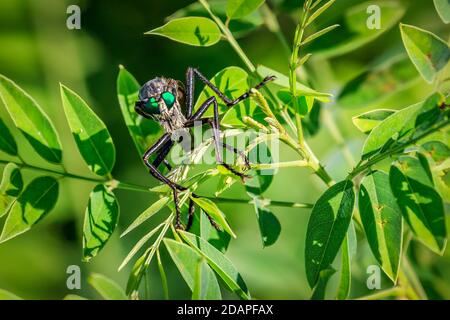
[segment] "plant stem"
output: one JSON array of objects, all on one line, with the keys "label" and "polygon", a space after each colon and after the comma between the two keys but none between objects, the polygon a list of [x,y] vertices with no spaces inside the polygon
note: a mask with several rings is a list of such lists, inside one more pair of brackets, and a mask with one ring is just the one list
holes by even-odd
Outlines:
[{"label": "plant stem", "polygon": [[252,169],[262,170],[267,169],[290,168],[288,167],[303,167],[308,166],[308,162],[304,160],[297,160],[295,161],[290,161],[275,163],[266,163],[254,164],[252,165]]},{"label": "plant stem", "polygon": [[[232,47],[242,60],[252,74],[256,74],[256,68],[241,48],[228,28],[224,24],[211,10],[210,6],[206,0],[198,0],[203,6],[211,17],[217,24]],[[331,186],[334,182],[328,173],[320,163],[312,151],[307,145],[303,138],[303,131],[301,131],[300,136],[299,141],[301,141],[300,146],[295,146],[300,155],[305,156],[305,149],[308,151],[306,157],[309,162],[309,167],[313,169],[315,174],[328,186]],[[280,107],[280,113],[288,124],[292,122],[286,110]],[[272,100],[276,101],[272,92],[267,87],[263,87],[270,96]],[[297,135],[299,135],[299,125],[301,130],[301,122],[297,127]],[[308,6],[311,4],[312,0],[307,0]],[[306,19],[304,19],[304,24],[306,23]],[[296,55],[298,59],[298,51]],[[286,139],[290,143],[290,139]]]},{"label": "plant stem", "polygon": [[[292,202],[276,201],[272,201],[271,199],[269,206],[273,206],[291,208],[302,208],[309,209],[313,208],[314,205],[309,203],[296,203]],[[253,204],[253,200],[239,199],[224,198],[218,197],[208,197],[202,196],[200,197],[205,198],[213,200],[216,202],[221,203],[229,203],[248,204]]]},{"label": "plant stem", "polygon": [[239,56],[250,71],[250,72],[254,73],[256,70],[255,66],[253,64],[240,47],[228,28],[227,27],[212,11],[207,1],[205,0],[198,0],[200,4],[204,5],[203,6],[211,17],[216,23],[219,27],[220,29],[223,33],[227,40]]},{"label": "plant stem", "polygon": [[27,169],[35,171],[44,172],[50,174],[54,174],[74,179],[79,180],[97,183],[102,183],[107,184],[111,186],[115,189],[119,189],[136,191],[147,192],[151,192],[150,187],[133,184],[129,183],[125,183],[114,179],[101,179],[74,174],[66,171],[61,171],[53,169],[48,168],[44,168],[29,164],[21,160],[23,162],[9,161],[0,159],[0,164],[13,163],[24,169]]},{"label": "plant stem", "polygon": [[303,146],[304,140],[302,125],[302,121],[297,98],[297,66],[299,58],[300,49],[304,34],[312,0],[306,0],[303,10],[301,18],[296,28],[294,37],[293,46],[290,59],[289,70],[289,77],[290,91],[292,99],[296,113],[295,115],[297,131],[297,136],[300,146]]},{"label": "plant stem", "polygon": [[53,174],[61,175],[67,177],[75,179],[87,181],[99,183],[104,183],[108,181],[104,179],[93,178],[79,175],[53,169],[47,168],[43,168],[32,165],[25,162],[21,162],[2,160],[0,158],[0,164],[14,163],[15,164],[22,168],[37,171]]},{"label": "plant stem", "polygon": [[394,296],[398,297],[403,295],[404,293],[404,289],[399,287],[395,287],[388,289],[369,295],[356,299],[359,300],[377,300]]}]

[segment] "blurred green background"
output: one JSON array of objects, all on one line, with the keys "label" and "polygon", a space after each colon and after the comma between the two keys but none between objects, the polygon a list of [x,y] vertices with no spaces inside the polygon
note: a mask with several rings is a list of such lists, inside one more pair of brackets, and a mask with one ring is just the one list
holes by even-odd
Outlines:
[{"label": "blurred green background", "polygon": [[[64,149],[64,162],[69,171],[89,175],[88,170],[77,152],[66,122],[59,97],[59,81],[83,96],[107,125],[114,140],[118,156],[113,174],[117,179],[144,185],[155,185],[154,181],[142,165],[123,122],[116,96],[116,80],[119,64],[123,64],[142,83],[155,76],[163,75],[182,80],[187,66],[199,67],[204,74],[210,77],[223,68],[231,65],[244,66],[229,45],[223,42],[208,48],[189,47],[164,38],[145,36],[144,32],[163,24],[165,17],[191,2],[182,0],[160,1],[87,1],[16,0],[0,2],[0,73],[12,79],[34,96],[54,122],[61,136]],[[90,272],[103,273],[125,286],[131,266],[117,273],[119,264],[133,245],[147,230],[142,228],[120,240],[118,236],[130,222],[156,199],[153,195],[126,191],[117,191],[121,209],[120,223],[117,230],[102,252],[90,263],[81,263],[82,220],[92,184],[66,179],[61,182],[61,195],[54,210],[29,232],[0,245],[0,287],[27,299],[59,299],[70,293],[98,298],[85,281]],[[219,205],[229,218],[238,238],[232,242],[227,254],[245,279],[255,299],[288,299],[309,298],[310,294],[304,271],[304,242],[309,210],[299,209],[272,208],[282,224],[282,233],[276,244],[263,250],[253,207],[246,205]],[[394,27],[381,37],[355,52],[329,61],[335,79],[324,74],[318,89],[336,93],[340,86],[385,52],[387,44],[402,44],[398,27]],[[350,117],[373,108],[402,108],[423,99],[432,89],[423,82],[419,83],[379,104],[362,109],[339,109],[335,106],[328,106],[356,158],[365,137],[352,126]],[[412,260],[430,298],[450,299],[450,250],[441,258],[414,242]],[[302,202],[314,202],[324,189],[323,184],[305,170],[285,169],[278,172],[266,196],[275,200]],[[240,40],[241,45],[255,64],[261,63],[287,73],[288,61],[279,40],[264,27]],[[322,127],[319,134],[310,139],[310,144],[335,179],[343,178],[350,169],[326,128]],[[402,1],[409,8],[402,20],[434,32],[447,39],[449,30],[438,18],[431,0],[423,1]],[[353,298],[366,293],[366,267],[375,263],[365,240],[360,238],[357,258],[353,264]],[[167,268],[170,298],[189,298],[189,289],[164,251],[163,258]],[[82,290],[69,291],[66,286],[66,267],[76,264],[82,268]],[[81,30],[67,30],[66,25],[66,7],[75,3],[81,7]],[[162,290],[156,267],[152,265],[149,283],[151,298],[162,298]],[[296,23],[287,12],[282,11],[278,17],[289,42]],[[340,0],[326,15],[332,18],[334,13],[360,1]],[[238,184],[225,193],[225,197],[247,198],[244,189]],[[21,151],[33,154],[26,141],[18,137]],[[284,8],[300,7],[302,1],[284,1]],[[283,148],[282,160],[292,160],[296,156]],[[0,116],[14,129],[2,105]],[[157,224],[160,214],[149,222],[148,228]],[[215,187],[213,182],[203,189],[206,194]],[[384,278],[383,289],[392,285]],[[37,156],[33,163],[42,164]]]}]

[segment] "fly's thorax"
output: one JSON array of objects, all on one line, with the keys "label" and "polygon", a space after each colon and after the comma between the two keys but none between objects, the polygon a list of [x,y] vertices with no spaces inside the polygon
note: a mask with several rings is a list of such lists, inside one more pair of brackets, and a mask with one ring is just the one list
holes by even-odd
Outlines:
[{"label": "fly's thorax", "polygon": [[159,115],[155,115],[155,117],[161,124],[166,132],[171,133],[176,130],[183,128],[186,121],[185,117],[181,110],[181,108],[178,102],[176,102],[173,107],[169,109],[165,106],[161,106],[161,112]]}]

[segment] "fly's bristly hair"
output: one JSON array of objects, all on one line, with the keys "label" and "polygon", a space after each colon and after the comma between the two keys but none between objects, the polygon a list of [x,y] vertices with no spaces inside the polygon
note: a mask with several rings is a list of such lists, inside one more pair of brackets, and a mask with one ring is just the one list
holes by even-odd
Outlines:
[{"label": "fly's bristly hair", "polygon": [[[186,120],[183,111],[184,107],[185,95],[184,87],[181,82],[173,79],[162,77],[156,77],[143,85],[139,92],[139,101],[145,101],[153,97],[158,101],[160,113],[158,114],[142,114],[142,110],[140,113],[144,116],[153,118],[160,123],[166,132],[171,133],[177,130],[182,129]],[[167,107],[160,95],[167,91],[172,93],[176,99],[174,105],[170,108]]]}]

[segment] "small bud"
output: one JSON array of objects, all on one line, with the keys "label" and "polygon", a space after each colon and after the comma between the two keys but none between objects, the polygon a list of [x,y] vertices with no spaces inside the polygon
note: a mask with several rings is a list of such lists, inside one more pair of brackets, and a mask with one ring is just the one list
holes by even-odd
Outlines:
[{"label": "small bud", "polygon": [[255,129],[260,130],[267,133],[269,130],[262,124],[250,117],[246,116],[243,117],[243,122],[250,127],[254,128]]}]

